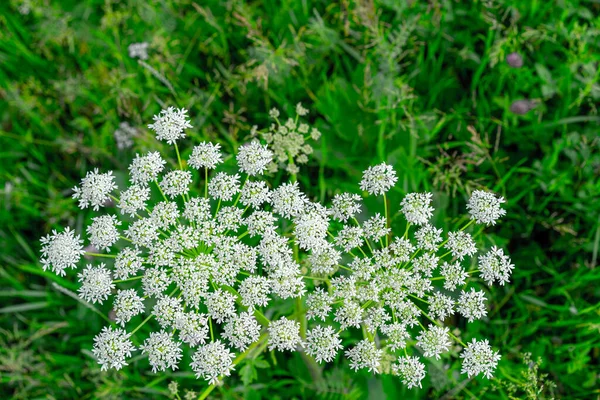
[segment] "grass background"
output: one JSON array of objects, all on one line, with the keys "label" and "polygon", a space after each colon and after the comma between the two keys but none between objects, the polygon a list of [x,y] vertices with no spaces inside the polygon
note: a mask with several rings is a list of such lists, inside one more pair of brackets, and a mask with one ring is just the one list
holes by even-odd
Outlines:
[{"label": "grass background", "polygon": [[[422,390],[407,391],[396,378],[351,373],[342,361],[326,370],[327,384],[314,385],[298,356],[279,356],[276,366],[270,357],[237,373],[213,394],[227,398],[498,398],[598,398],[600,394],[600,269],[597,264],[600,241],[600,83],[600,4],[596,1],[451,1],[347,0],[338,2],[299,0],[272,1],[74,0],[9,0],[0,6],[0,397],[24,399],[154,398],[169,397],[168,382],[178,381],[181,395],[205,387],[187,370],[153,376],[142,358],[120,372],[101,373],[90,353],[93,337],[104,324],[99,316],[52,285],[77,290],[73,275],[63,279],[42,271],[38,261],[39,237],[56,227],[70,225],[80,231],[92,213],[78,211],[70,190],[93,166],[122,175],[136,152],[165,148],[143,128],[165,104],[189,108],[194,128],[183,148],[207,139],[220,142],[230,152],[246,139],[251,125],[265,126],[270,107],[290,115],[299,100],[312,111],[308,119],[324,133],[309,164],[303,168],[299,179],[312,198],[326,201],[339,190],[355,190],[364,167],[384,160],[393,164],[400,181],[390,199],[397,204],[406,191],[433,190],[437,208],[436,221],[445,227],[462,214],[469,191],[484,186],[506,197],[508,214],[499,226],[489,230],[485,240],[507,248],[516,266],[510,286],[491,288],[489,319],[469,324],[467,335],[487,338],[502,355],[496,380],[466,379],[455,359],[432,362]],[[143,129],[132,150],[118,151],[112,134],[122,120]],[[128,44],[143,41],[151,43],[146,66],[127,56]],[[535,100],[536,108],[523,115],[510,112],[511,103],[520,99]],[[511,68],[504,58],[514,50],[523,55],[523,68]]]}]

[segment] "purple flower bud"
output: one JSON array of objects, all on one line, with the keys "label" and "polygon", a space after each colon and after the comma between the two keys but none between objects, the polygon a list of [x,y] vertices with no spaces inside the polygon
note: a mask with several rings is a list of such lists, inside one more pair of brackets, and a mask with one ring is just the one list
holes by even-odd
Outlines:
[{"label": "purple flower bud", "polygon": [[515,114],[519,115],[523,115],[525,114],[532,109],[535,108],[535,104],[533,101],[525,99],[521,99],[523,100],[518,100],[513,102],[510,107],[510,111]]},{"label": "purple flower bud", "polygon": [[506,58],[506,62],[512,67],[515,68],[521,68],[523,65],[523,59],[521,55],[515,52],[508,54]]}]

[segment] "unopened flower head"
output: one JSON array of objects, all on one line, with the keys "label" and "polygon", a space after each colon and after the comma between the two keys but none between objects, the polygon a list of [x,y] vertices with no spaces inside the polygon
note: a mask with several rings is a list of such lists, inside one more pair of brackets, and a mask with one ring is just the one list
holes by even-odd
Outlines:
[{"label": "unopened flower head", "polygon": [[472,194],[468,202],[467,207],[472,219],[474,219],[478,224],[495,225],[496,221],[507,213],[501,206],[505,201],[504,197],[498,197],[492,193],[480,190],[475,190]]},{"label": "unopened flower head", "polygon": [[176,109],[173,107],[169,107],[165,110],[161,110],[161,112],[153,117],[154,123],[148,125],[148,128],[154,131],[158,140],[165,141],[171,145],[175,144],[177,140],[181,139],[185,137],[185,129],[192,128],[192,126],[188,118],[186,109]]}]

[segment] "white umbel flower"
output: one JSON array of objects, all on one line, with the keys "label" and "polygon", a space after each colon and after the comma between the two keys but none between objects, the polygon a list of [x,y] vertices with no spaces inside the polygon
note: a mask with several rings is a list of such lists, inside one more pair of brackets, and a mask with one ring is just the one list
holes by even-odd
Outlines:
[{"label": "white umbel flower", "polygon": [[112,368],[119,370],[124,366],[128,365],[126,358],[131,357],[131,353],[135,348],[129,339],[131,335],[124,330],[119,328],[115,329],[111,327],[104,327],[102,331],[94,339],[94,344],[92,352],[97,359],[102,371]]},{"label": "white umbel flower", "polygon": [[239,184],[239,174],[232,175],[222,172],[218,172],[210,181],[208,187],[208,191],[211,197],[219,200],[228,201],[232,199],[234,195],[240,191]]},{"label": "white umbel flower", "polygon": [[374,240],[377,240],[387,235],[391,232],[391,229],[387,227],[387,222],[385,217],[380,214],[377,214],[364,222],[363,227],[364,232],[365,236]]},{"label": "white umbel flower", "polygon": [[316,361],[320,363],[324,362],[328,363],[334,360],[340,349],[343,349],[339,335],[331,326],[317,326],[312,329],[307,331],[306,336],[306,353],[315,358]]},{"label": "white umbel flower", "polygon": [[215,169],[217,165],[223,162],[221,153],[220,148],[220,144],[215,144],[208,142],[203,142],[198,145],[194,147],[188,161],[189,166],[195,169],[199,169],[203,168],[210,169]]},{"label": "white umbel flower", "polygon": [[212,218],[211,212],[211,208],[209,199],[203,198],[192,198],[185,203],[185,208],[183,213],[183,217],[190,221],[194,222],[199,223],[206,221]]},{"label": "white umbel flower", "polygon": [[248,233],[252,236],[256,236],[258,235],[262,236],[267,235],[274,233],[276,229],[276,224],[277,219],[270,211],[257,210],[245,219],[245,223],[247,226]]},{"label": "white umbel flower", "polygon": [[153,373],[160,371],[164,371],[168,368],[174,370],[178,369],[178,363],[181,359],[183,357],[181,348],[177,342],[173,340],[171,334],[164,331],[158,332],[151,332],[149,337],[144,342],[140,348],[143,354],[147,354],[149,362],[152,368]]},{"label": "white umbel flower", "polygon": [[251,206],[256,209],[260,207],[265,203],[270,203],[271,199],[271,194],[269,189],[264,181],[247,181],[243,187],[241,192],[240,203],[246,206]]},{"label": "white umbel flower", "polygon": [[440,274],[445,278],[444,283],[444,288],[447,290],[454,291],[458,285],[459,286],[464,285],[469,277],[469,275],[460,264],[459,262],[451,263],[444,262],[441,268]]},{"label": "white umbel flower", "polygon": [[505,256],[503,249],[493,246],[489,252],[479,257],[479,261],[478,264],[481,278],[489,285],[492,285],[496,280],[502,286],[509,281],[514,266],[507,254]]},{"label": "white umbel flower", "polygon": [[300,335],[300,323],[282,316],[279,320],[271,321],[269,324],[268,329],[269,337],[268,342],[269,350],[277,349],[279,351],[295,351],[298,346],[302,346],[302,341]]},{"label": "white umbel flower", "polygon": [[485,304],[486,298],[483,291],[477,291],[472,287],[470,292],[461,291],[460,299],[457,302],[458,306],[457,308],[460,314],[467,318],[468,322],[472,322],[476,319],[479,319],[487,315],[486,305]]},{"label": "white umbel flower", "polygon": [[397,181],[396,174],[392,166],[385,163],[382,163],[378,165],[369,167],[368,169],[363,172],[363,178],[360,184],[361,190],[366,191],[372,195],[381,195],[386,193],[390,188],[394,186]]},{"label": "white umbel flower", "polygon": [[82,284],[78,291],[81,298],[89,302],[95,303],[98,302],[101,304],[108,298],[115,286],[112,281],[112,275],[103,262],[98,266],[88,265],[78,276],[79,280]]},{"label": "white umbel flower", "polygon": [[126,290],[119,290],[114,299],[113,307],[116,316],[115,321],[122,326],[123,326],[132,319],[131,318],[143,312],[145,308],[143,302],[143,298],[138,295],[136,289],[128,289]]},{"label": "white umbel flower", "polygon": [[445,247],[451,251],[451,255],[461,260],[463,260],[465,256],[470,256],[474,255],[477,251],[475,243],[470,234],[463,231],[456,232],[448,232],[448,239]]},{"label": "white umbel flower", "polygon": [[233,347],[243,352],[247,349],[249,345],[259,340],[261,328],[256,319],[250,312],[243,312],[229,320],[224,327],[223,337],[229,341]]},{"label": "white umbel flower", "polygon": [[235,303],[236,297],[230,293],[219,289],[206,295],[205,305],[207,306],[209,316],[214,319],[219,324],[232,318],[236,315],[236,310]]},{"label": "white umbel flower", "polygon": [[421,332],[421,333],[417,338],[417,344],[423,351],[425,357],[435,357],[436,359],[440,359],[440,354],[449,351],[449,347],[451,343],[449,339],[449,328],[445,327],[435,326],[430,324],[427,330]]},{"label": "white umbel flower", "polygon": [[146,42],[140,42],[138,43],[131,43],[128,47],[128,53],[130,58],[138,58],[141,60],[147,60],[148,58],[148,52],[147,54],[149,44]]},{"label": "white umbel flower", "polygon": [[492,193],[480,190],[474,190],[468,202],[467,206],[471,219],[475,220],[477,224],[495,225],[497,220],[506,214],[505,210],[501,208],[501,204],[505,203],[505,199],[501,196],[497,197]]},{"label": "white umbel flower", "polygon": [[134,217],[139,210],[144,210],[146,206],[146,202],[150,199],[150,188],[146,186],[141,186],[134,184],[127,189],[121,193],[118,205],[121,211],[121,214],[127,214]]},{"label": "white umbel flower", "polygon": [[112,171],[106,173],[100,174],[97,168],[92,172],[88,170],[86,177],[81,180],[81,185],[73,188],[74,193],[72,197],[79,200],[79,206],[82,210],[92,205],[93,210],[98,211],[100,207],[104,205],[110,199],[110,195],[113,190],[117,189]]},{"label": "white umbel flower", "polygon": [[350,368],[356,371],[360,369],[368,369],[369,372],[379,373],[379,369],[383,352],[382,350],[378,349],[374,343],[366,339],[357,342],[356,346],[346,351],[345,355],[350,361]]},{"label": "white umbel flower", "polygon": [[416,248],[409,240],[402,238],[395,238],[390,247],[392,252],[399,262],[408,262],[416,249]]},{"label": "white umbel flower", "polygon": [[364,239],[363,240],[364,233],[361,227],[344,226],[338,233],[334,240],[335,244],[346,252],[349,252],[353,249],[362,246]]},{"label": "white umbel flower", "polygon": [[166,161],[161,156],[159,152],[150,152],[143,156],[136,154],[136,158],[132,162],[129,167],[131,181],[135,184],[143,185],[147,185],[148,183],[157,179],[159,174],[163,171]]},{"label": "white umbel flower", "polygon": [[340,323],[340,327],[343,331],[349,327],[359,328],[362,321],[363,313],[362,307],[358,303],[354,301],[345,301],[343,305],[338,308],[335,313],[334,321]]},{"label": "white umbel flower", "polygon": [[219,339],[208,344],[200,346],[197,351],[193,354],[191,366],[192,370],[196,373],[196,377],[204,379],[210,384],[216,384],[221,376],[230,376],[231,371],[235,369],[233,362],[235,356]]},{"label": "white umbel flower", "polygon": [[119,221],[115,215],[104,215],[92,218],[92,224],[87,227],[87,232],[89,236],[90,242],[93,246],[101,250],[110,250],[110,247],[118,241],[120,234],[117,226],[121,226],[121,221]]},{"label": "white umbel flower", "polygon": [[434,252],[437,251],[438,245],[442,240],[442,229],[437,229],[433,226],[429,224],[426,224],[419,229],[415,234],[415,238],[417,242],[418,247],[425,250]]},{"label": "white umbel flower", "polygon": [[42,245],[41,250],[42,256],[40,260],[44,271],[50,268],[56,274],[62,276],[66,275],[65,269],[69,268],[74,269],[81,258],[85,253],[83,246],[83,241],[70,227],[66,227],[64,231],[60,233],[53,229],[51,236],[49,233],[46,237],[42,237],[40,241]]},{"label": "white umbel flower", "polygon": [[332,309],[331,305],[335,299],[331,296],[325,291],[322,288],[318,287],[313,292],[308,295],[306,299],[307,313],[307,319],[309,320],[318,318],[325,321]]},{"label": "white umbel flower", "polygon": [[426,377],[425,366],[418,357],[404,356],[399,358],[397,364],[392,365],[392,370],[394,374],[401,376],[404,384],[410,389],[417,386],[422,389],[421,381]]},{"label": "white umbel flower", "polygon": [[356,214],[360,212],[361,208],[361,196],[357,194],[345,193],[341,193],[334,196],[332,200],[332,204],[330,209],[330,213],[334,219],[339,220],[337,221],[345,222],[349,219],[354,218]]},{"label": "white umbel flower", "polygon": [[183,310],[181,303],[181,299],[168,296],[160,296],[157,301],[152,310],[152,314],[162,328],[166,329],[166,328],[174,326],[177,317]]},{"label": "white umbel flower", "polygon": [[455,301],[451,298],[439,292],[434,293],[436,294],[429,296],[429,312],[433,318],[436,318],[443,321],[448,316],[454,315],[454,309]]},{"label": "white umbel flower", "polygon": [[261,145],[258,141],[254,140],[238,149],[237,160],[240,170],[251,176],[262,174],[267,167],[273,160],[273,153],[268,149],[267,145]]},{"label": "white umbel flower", "polygon": [[393,351],[407,347],[406,346],[406,342],[410,339],[410,335],[407,329],[405,324],[397,323],[393,323],[388,325],[383,325],[381,328],[381,332],[387,336],[387,340],[389,348]]},{"label": "white umbel flower", "polygon": [[159,267],[147,268],[142,279],[142,283],[143,291],[146,296],[157,296],[163,293],[167,288],[171,282],[169,277],[164,269]]},{"label": "white umbel flower", "polygon": [[148,125],[148,128],[154,131],[158,140],[165,141],[171,145],[175,144],[177,140],[181,139],[185,137],[185,129],[192,127],[188,118],[186,109],[176,109],[173,107],[169,107],[165,110],[163,110],[157,115],[153,116],[154,123]]},{"label": "white umbel flower", "polygon": [[159,229],[165,229],[176,224],[178,220],[180,214],[176,203],[172,202],[163,201],[156,204],[152,210],[150,214],[150,218],[155,222]]},{"label": "white umbel flower", "polygon": [[493,351],[487,339],[478,342],[474,338],[462,352],[460,356],[463,360],[461,373],[466,374],[470,378],[481,373],[488,379],[491,379],[501,357],[498,353]]},{"label": "white umbel flower", "polygon": [[270,300],[269,295],[271,291],[271,283],[268,278],[261,276],[249,276],[240,283],[238,291],[241,297],[241,302],[244,307],[265,307]]},{"label": "white umbel flower", "polygon": [[186,194],[189,190],[189,186],[192,182],[192,176],[190,171],[178,170],[173,170],[166,174],[163,179],[160,183],[160,187],[163,193],[168,196],[172,199],[180,195]]},{"label": "white umbel flower", "polygon": [[188,344],[192,347],[194,347],[199,344],[204,344],[208,338],[209,329],[208,318],[205,314],[199,314],[194,312],[184,313],[177,313],[174,323],[174,327],[179,331],[179,339]]},{"label": "white umbel flower", "polygon": [[130,276],[136,274],[139,270],[144,269],[143,264],[143,259],[140,255],[140,251],[135,248],[131,247],[126,247],[121,250],[117,255],[115,259],[114,267],[115,269],[114,274],[115,278],[121,280],[126,279]]},{"label": "white umbel flower", "polygon": [[423,225],[428,223],[433,214],[434,208],[430,206],[432,199],[432,193],[410,193],[405,196],[401,203],[401,211],[409,223],[417,225]]},{"label": "white umbel flower", "polygon": [[299,215],[304,212],[305,208],[308,203],[308,200],[305,194],[301,192],[298,186],[298,182],[294,182],[292,183],[285,183],[273,191],[272,198],[273,211],[278,214],[286,218],[291,218]]}]

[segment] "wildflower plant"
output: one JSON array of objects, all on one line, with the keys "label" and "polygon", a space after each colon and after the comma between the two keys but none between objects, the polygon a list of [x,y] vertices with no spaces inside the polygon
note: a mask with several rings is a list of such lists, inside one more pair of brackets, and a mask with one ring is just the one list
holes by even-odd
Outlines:
[{"label": "wildflower plant", "polygon": [[[329,363],[344,357],[353,370],[396,374],[409,388],[420,387],[425,374],[425,359],[445,357],[455,345],[461,346],[462,373],[490,378],[501,356],[483,338],[464,343],[446,323],[453,314],[470,322],[486,317],[486,296],[478,282],[506,284],[514,266],[501,248],[479,251],[470,229],[473,225],[492,226],[506,213],[501,207],[505,199],[486,191],[475,191],[467,204],[469,219],[459,230],[444,232],[430,223],[434,212],[431,193],[408,193],[397,207],[405,222],[405,231],[395,235],[390,226],[391,214],[387,194],[398,181],[392,165],[382,163],[367,168],[357,189],[382,199],[384,210],[367,218],[362,215],[362,193],[336,193],[328,207],[310,200],[295,179],[296,166],[309,151],[301,146],[303,135],[318,137],[296,119],[280,125],[277,111],[270,114],[277,124],[237,150],[237,173],[218,171],[225,158],[218,144],[202,142],[193,148],[187,160],[182,158],[177,144],[192,127],[185,110],[170,107],[157,115],[149,126],[159,139],[173,146],[179,163],[171,170],[158,151],[136,156],[129,168],[129,186],[119,192],[111,172],[90,171],[73,192],[81,207],[101,211],[86,229],[89,241],[97,253],[84,250],[84,240],[68,227],[42,238],[42,267],[63,276],[85,256],[95,258],[77,276],[81,284],[79,296],[92,304],[110,301],[116,317],[113,324],[104,328],[95,338],[92,351],[103,369],[124,367],[136,351],[147,357],[153,372],[179,369],[184,362],[209,385],[204,394],[208,395],[220,379],[230,375],[251,351],[303,352],[313,363]],[[264,175],[285,161],[292,180],[274,188]],[[284,314],[278,303],[294,302],[294,313]],[[144,339],[138,333],[144,325],[153,331]],[[294,148],[283,144],[278,134],[299,145]],[[303,116],[308,112],[299,104],[296,115]],[[184,357],[184,346],[192,349],[191,357]],[[118,211],[106,207],[112,199]]]}]

